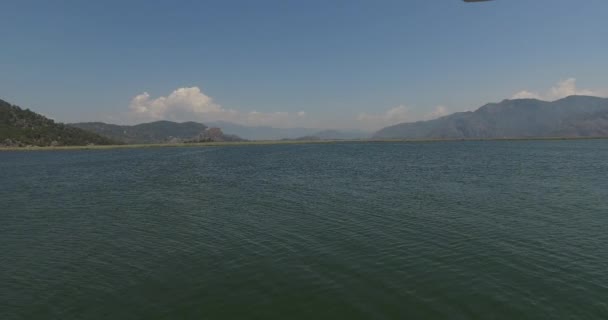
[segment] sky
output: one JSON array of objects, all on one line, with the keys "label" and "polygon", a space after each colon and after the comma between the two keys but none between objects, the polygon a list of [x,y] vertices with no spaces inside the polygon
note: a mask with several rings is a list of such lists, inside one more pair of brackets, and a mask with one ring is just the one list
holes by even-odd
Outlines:
[{"label": "sky", "polygon": [[454,112],[476,109],[486,103],[511,98],[534,98],[553,100],[572,94],[608,96],[608,0],[498,0],[480,3],[465,3],[459,0],[322,0],[114,1],[56,1],[0,0],[0,99],[28,108],[62,122],[95,121],[130,124],[164,119],[178,121],[208,121],[223,120],[250,125],[376,130],[386,125],[434,118]]}]

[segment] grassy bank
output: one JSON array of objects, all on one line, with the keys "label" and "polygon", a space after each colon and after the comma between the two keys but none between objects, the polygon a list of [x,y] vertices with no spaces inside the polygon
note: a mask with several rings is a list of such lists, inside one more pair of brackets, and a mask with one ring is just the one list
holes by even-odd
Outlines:
[{"label": "grassy bank", "polygon": [[95,150],[118,149],[158,148],[185,147],[206,147],[229,146],[267,145],[300,144],[322,144],[342,142],[358,142],[354,140],[350,141],[344,140],[321,140],[317,141],[256,141],[234,142],[215,142],[193,143],[158,144],[136,144],[114,145],[99,145],[77,146],[73,146],[39,147],[35,146],[29,147],[0,147],[0,151],[44,151],[79,150]]},{"label": "grassy bank", "polygon": [[549,141],[572,140],[587,140],[608,139],[608,137],[549,137],[547,138],[508,138],[486,139],[380,139],[358,140],[305,140],[301,141],[289,140],[253,141],[235,142],[216,142],[194,143],[158,144],[136,144],[114,145],[65,146],[47,147],[0,147],[0,151],[53,151],[76,150],[96,150],[119,149],[159,148],[194,147],[242,146],[269,145],[289,145],[312,144],[356,143],[412,143],[435,142],[454,142],[477,141]]}]

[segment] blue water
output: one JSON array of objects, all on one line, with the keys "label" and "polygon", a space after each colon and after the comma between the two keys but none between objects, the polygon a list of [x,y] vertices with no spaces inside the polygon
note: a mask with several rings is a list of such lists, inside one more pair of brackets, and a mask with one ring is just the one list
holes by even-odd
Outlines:
[{"label": "blue water", "polygon": [[32,152],[0,152],[0,319],[447,319],[608,319],[608,140],[585,141],[515,141],[404,143],[361,143]]}]

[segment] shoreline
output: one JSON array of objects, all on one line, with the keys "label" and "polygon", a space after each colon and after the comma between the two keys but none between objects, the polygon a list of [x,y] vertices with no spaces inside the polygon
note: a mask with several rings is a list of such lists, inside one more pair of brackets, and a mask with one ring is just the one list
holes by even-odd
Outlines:
[{"label": "shoreline", "polygon": [[583,140],[608,140],[608,137],[541,137],[537,138],[500,138],[478,139],[378,139],[356,140],[304,140],[300,141],[292,140],[267,140],[234,142],[214,142],[192,143],[142,144],[106,145],[70,146],[58,146],[54,147],[48,146],[40,147],[36,146],[28,147],[0,147],[0,152],[5,151],[57,151],[80,150],[100,150],[123,149],[158,148],[203,147],[245,146],[284,145],[315,144],[356,143],[419,143],[442,142],[460,142],[483,141],[560,141]]}]

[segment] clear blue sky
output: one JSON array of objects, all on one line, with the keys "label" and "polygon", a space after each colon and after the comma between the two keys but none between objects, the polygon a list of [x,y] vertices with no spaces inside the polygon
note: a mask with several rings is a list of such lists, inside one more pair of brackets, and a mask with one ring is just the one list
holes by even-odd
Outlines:
[{"label": "clear blue sky", "polygon": [[[414,120],[426,118],[440,105],[450,112],[475,108],[487,102],[501,100],[524,90],[542,95],[559,81],[576,78],[578,88],[600,93],[608,89],[608,0],[496,0],[492,2],[467,4],[460,0],[360,1],[356,0],[164,1],[54,1],[0,1],[0,98],[67,122],[86,120],[136,122],[145,118],[133,117],[133,98],[146,91],[150,97],[141,104],[151,109],[158,97],[170,95],[175,89],[198,87],[203,94],[213,99],[212,106],[191,117],[197,120],[222,118],[247,123],[331,127],[377,127],[396,120]],[[194,109],[175,106],[183,100],[176,100],[145,116],[180,120],[189,118]],[[251,120],[250,112],[256,110],[260,118]],[[399,116],[390,121],[392,108]]]}]

